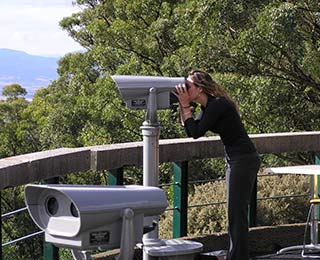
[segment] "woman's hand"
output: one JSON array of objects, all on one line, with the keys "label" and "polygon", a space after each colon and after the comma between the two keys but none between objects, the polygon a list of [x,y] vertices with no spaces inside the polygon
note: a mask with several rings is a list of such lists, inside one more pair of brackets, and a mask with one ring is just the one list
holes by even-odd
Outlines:
[{"label": "woman's hand", "polygon": [[186,87],[186,84],[179,84],[175,86],[176,92],[173,92],[174,95],[178,98],[180,105],[182,108],[189,107],[190,105],[190,97],[188,91]]},{"label": "woman's hand", "polygon": [[191,112],[190,105],[190,97],[188,91],[186,87],[186,84],[179,84],[175,86],[176,90],[177,91],[172,93],[177,97],[179,101],[180,111],[180,116],[182,125],[184,125],[184,121],[185,121],[189,118],[193,117],[192,110]]}]

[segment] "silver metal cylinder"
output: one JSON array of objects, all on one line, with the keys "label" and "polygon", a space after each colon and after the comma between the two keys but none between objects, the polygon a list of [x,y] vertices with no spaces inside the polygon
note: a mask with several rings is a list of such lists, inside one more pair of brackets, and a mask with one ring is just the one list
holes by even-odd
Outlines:
[{"label": "silver metal cylinder", "polygon": [[[159,145],[160,127],[157,116],[157,108],[156,89],[152,87],[149,92],[148,108],[146,118],[141,128],[142,132],[143,140],[143,186],[159,186]],[[158,224],[155,229],[148,233],[143,236],[143,244],[146,245],[157,243],[159,239],[158,236]],[[160,217],[149,217],[144,219],[144,225],[151,226],[154,221],[158,222]],[[149,260],[154,259],[143,251],[143,260]]]}]

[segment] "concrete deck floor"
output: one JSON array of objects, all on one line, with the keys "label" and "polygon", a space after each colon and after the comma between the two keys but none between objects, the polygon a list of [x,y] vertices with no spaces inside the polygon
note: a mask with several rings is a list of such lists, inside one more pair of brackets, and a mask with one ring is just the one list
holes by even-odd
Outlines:
[{"label": "concrete deck floor", "polygon": [[[306,260],[311,259],[315,259],[315,257],[302,257],[301,254],[301,250],[291,250],[291,251],[283,253],[277,253],[260,256],[258,256],[250,258],[252,260],[298,260],[302,259]],[[216,254],[221,256],[213,256],[201,254],[198,258],[198,260],[222,260],[226,259],[225,254]],[[318,256],[319,259],[320,257],[320,251],[316,252],[318,253],[313,252],[311,256]],[[220,252],[218,251],[213,251],[216,252]]]},{"label": "concrete deck floor", "polygon": [[[259,256],[252,259],[257,260],[290,260],[298,260],[302,259],[306,260],[315,259],[314,257],[302,257],[301,254],[301,250],[294,250],[292,251],[280,254],[272,254],[261,256]],[[320,260],[320,252],[318,251],[317,253],[313,253],[312,255],[316,255]]]},{"label": "concrete deck floor", "polygon": [[[302,259],[306,260],[311,259],[316,259],[311,257],[303,258],[301,256],[301,249],[280,254],[275,253],[279,250],[285,247],[297,245],[302,245],[305,228],[305,223],[299,223],[301,224],[281,225],[283,226],[263,227],[251,228],[249,234],[250,253],[252,254],[252,260],[295,260]],[[181,239],[197,241],[203,243],[203,253],[207,252],[212,252],[218,250],[226,250],[228,242],[227,233],[223,232],[224,233],[218,233],[194,237],[185,237]],[[114,251],[102,252],[94,256],[93,259],[98,260],[114,260],[116,255],[119,253],[119,250],[112,250]],[[134,260],[141,260],[141,250],[136,250]],[[205,257],[200,255],[200,260],[211,259],[215,259],[215,257]],[[320,251],[319,253],[319,260],[320,258]]]}]

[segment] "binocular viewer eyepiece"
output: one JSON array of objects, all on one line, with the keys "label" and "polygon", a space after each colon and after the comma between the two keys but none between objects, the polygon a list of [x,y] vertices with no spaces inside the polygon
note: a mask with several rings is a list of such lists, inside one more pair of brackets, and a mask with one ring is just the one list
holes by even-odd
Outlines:
[{"label": "binocular viewer eyepiece", "polygon": [[173,77],[151,76],[118,75],[110,76],[115,82],[118,88],[123,99],[128,107],[132,109],[148,109],[149,95],[150,89],[152,88],[156,89],[157,101],[157,109],[165,109],[170,108],[171,105],[178,102],[177,98],[170,92],[175,91],[175,87],[177,84],[181,84],[185,82],[185,77]]}]

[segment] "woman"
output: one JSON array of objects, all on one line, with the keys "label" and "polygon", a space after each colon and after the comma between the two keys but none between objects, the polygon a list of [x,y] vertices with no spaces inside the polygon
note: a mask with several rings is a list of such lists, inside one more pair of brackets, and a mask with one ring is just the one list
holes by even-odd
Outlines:
[{"label": "woman", "polygon": [[[198,70],[190,72],[184,84],[177,85],[175,94],[179,100],[181,116],[186,132],[189,137],[198,138],[204,135],[208,130],[219,134],[224,145],[225,150],[226,168],[227,198],[228,218],[229,248],[227,258],[229,260],[249,260],[248,237],[248,219],[247,217],[250,198],[260,165],[260,160],[255,147],[248,135],[241,121],[239,114],[237,105],[231,98],[228,93],[219,86],[211,77],[208,73]],[[197,103],[201,105],[201,110],[197,118],[194,118],[190,105],[191,102]]]}]

